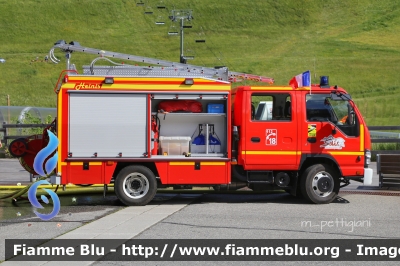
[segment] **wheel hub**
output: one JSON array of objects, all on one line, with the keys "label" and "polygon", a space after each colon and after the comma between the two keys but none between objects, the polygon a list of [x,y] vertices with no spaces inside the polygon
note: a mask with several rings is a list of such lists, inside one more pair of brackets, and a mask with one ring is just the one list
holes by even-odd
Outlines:
[{"label": "wheel hub", "polygon": [[324,193],[328,192],[330,189],[332,185],[330,181],[332,181],[327,177],[323,177],[319,179],[318,182],[317,186],[320,191]]},{"label": "wheel hub", "polygon": [[134,199],[138,199],[141,198],[146,195],[149,190],[149,184],[148,180],[145,175],[144,175],[140,173],[132,173],[128,175],[125,178],[123,186],[124,192],[127,196]]},{"label": "wheel hub", "polygon": [[332,177],[329,173],[325,172],[320,172],[315,175],[312,183],[312,187],[315,194],[320,197],[326,197],[330,195],[333,191],[334,185],[334,181]]},{"label": "wheel hub", "polygon": [[138,180],[133,180],[131,183],[131,189],[136,190],[138,190],[141,186],[141,182]]}]

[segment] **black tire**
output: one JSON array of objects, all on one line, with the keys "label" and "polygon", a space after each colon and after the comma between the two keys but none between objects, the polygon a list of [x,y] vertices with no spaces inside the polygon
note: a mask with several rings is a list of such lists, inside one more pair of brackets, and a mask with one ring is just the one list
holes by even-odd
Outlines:
[{"label": "black tire", "polygon": [[10,144],[8,149],[11,155],[16,158],[23,157],[28,149],[28,146],[25,139],[21,138],[13,140]]},{"label": "black tire", "polygon": [[119,200],[124,204],[130,206],[143,206],[150,202],[154,197],[157,191],[157,181],[155,176],[153,172],[148,168],[144,166],[138,165],[132,165],[124,168],[120,171],[115,180],[114,186],[114,190]]},{"label": "black tire", "polygon": [[323,164],[317,164],[309,167],[305,170],[301,177],[300,184],[300,190],[303,197],[309,201],[316,204],[326,204],[331,202],[335,199],[338,194],[339,190],[339,176],[336,170],[331,167],[331,166]]}]

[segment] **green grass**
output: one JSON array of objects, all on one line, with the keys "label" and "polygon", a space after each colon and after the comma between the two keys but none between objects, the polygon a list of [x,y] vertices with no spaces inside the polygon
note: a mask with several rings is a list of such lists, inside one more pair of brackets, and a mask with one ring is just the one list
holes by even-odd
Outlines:
[{"label": "green grass", "polygon": [[[224,65],[235,71],[240,71],[274,77],[277,85],[286,85],[291,77],[308,69],[312,71],[313,82],[318,82],[320,75],[329,75],[331,83],[343,87],[352,95],[366,119],[368,125],[400,125],[400,83],[397,77],[400,69],[400,2],[396,0],[367,0],[349,1],[327,0],[265,0],[245,1],[231,0],[211,1],[168,0],[162,1],[168,9],[159,11],[156,7],[161,1],[144,1],[146,6],[137,6],[136,1],[120,0],[93,0],[89,1],[67,0],[42,1],[38,0],[0,0],[1,9],[0,24],[0,56],[8,61],[0,66],[0,106],[7,104],[6,96],[10,95],[11,105],[24,106],[55,107],[56,99],[53,89],[59,74],[66,67],[62,52],[56,54],[63,62],[57,65],[41,62],[56,40],[63,39],[67,41],[76,40],[83,46],[174,61],[179,61],[179,37],[166,35],[173,25],[178,26],[167,19],[171,9],[192,9],[194,20],[189,22],[194,28],[185,30],[185,54],[196,56],[188,63],[207,66]],[[73,53],[72,60],[80,71],[82,65],[90,63],[95,56]],[[155,20],[165,20],[165,25],[156,25]],[[207,43],[195,43],[195,39],[205,39]],[[145,11],[154,11],[153,15],[144,15]]]}]

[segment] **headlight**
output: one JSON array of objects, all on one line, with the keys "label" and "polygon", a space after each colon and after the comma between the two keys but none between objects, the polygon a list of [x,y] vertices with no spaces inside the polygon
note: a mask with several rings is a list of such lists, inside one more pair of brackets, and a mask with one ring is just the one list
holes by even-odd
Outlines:
[{"label": "headlight", "polygon": [[365,164],[368,165],[371,163],[371,151],[369,150],[365,150]]}]

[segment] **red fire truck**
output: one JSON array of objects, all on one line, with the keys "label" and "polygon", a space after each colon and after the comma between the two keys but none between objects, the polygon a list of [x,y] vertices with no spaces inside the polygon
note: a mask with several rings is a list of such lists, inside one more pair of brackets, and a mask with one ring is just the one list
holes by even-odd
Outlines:
[{"label": "red fire truck", "polygon": [[[328,203],[335,199],[341,187],[348,185],[351,180],[371,184],[372,171],[369,167],[371,152],[370,135],[363,118],[349,94],[339,86],[330,86],[326,77],[322,77],[320,84],[296,88],[289,86],[248,86],[230,87],[234,81],[249,79],[272,83],[274,79],[230,71],[226,68],[209,68],[105,51],[81,46],[75,42],[58,41],[50,52],[50,59],[55,63],[54,49],[60,49],[66,53],[67,69],[62,72],[55,89],[57,96],[56,134],[59,140],[57,174],[50,177],[52,184],[104,184],[105,188],[113,181],[116,195],[125,205],[144,205],[151,201],[160,187],[193,186],[212,186],[218,190],[238,189],[247,186],[255,191],[277,189],[286,191],[294,196],[301,196],[314,203]],[[84,68],[80,75],[69,61],[73,51],[100,55]],[[156,66],[140,66],[114,63],[113,58],[136,61]],[[95,65],[101,59],[114,65]]]}]

